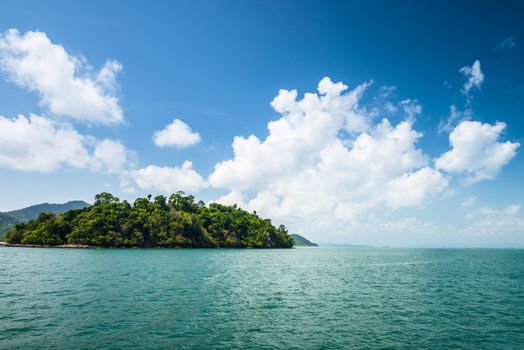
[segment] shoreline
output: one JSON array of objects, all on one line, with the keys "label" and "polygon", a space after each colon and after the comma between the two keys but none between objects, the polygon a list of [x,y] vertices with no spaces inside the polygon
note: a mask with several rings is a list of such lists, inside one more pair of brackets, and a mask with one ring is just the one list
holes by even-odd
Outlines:
[{"label": "shoreline", "polygon": [[4,242],[0,242],[0,247],[9,247],[30,248],[54,248],[75,249],[96,249],[101,248],[103,247],[84,245],[77,244],[55,245],[48,245],[26,244],[19,244]]},{"label": "shoreline", "polygon": [[19,244],[4,242],[0,241],[0,247],[30,248],[49,248],[72,249],[254,249],[258,250],[271,249],[295,249],[295,246],[288,248],[281,248],[283,247],[275,248],[262,248],[240,247],[164,247],[160,246],[152,247],[133,247],[111,246],[94,246],[78,244],[52,245],[23,244]]}]

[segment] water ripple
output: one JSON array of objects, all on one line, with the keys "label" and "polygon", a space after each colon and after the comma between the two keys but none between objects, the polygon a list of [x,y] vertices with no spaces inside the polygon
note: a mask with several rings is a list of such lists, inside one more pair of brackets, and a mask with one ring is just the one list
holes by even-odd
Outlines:
[{"label": "water ripple", "polygon": [[0,248],[0,349],[105,349],[128,348],[159,349],[317,349],[360,348],[468,348],[474,349],[521,348],[524,343],[524,254],[517,250],[367,249],[223,250],[76,250]]}]

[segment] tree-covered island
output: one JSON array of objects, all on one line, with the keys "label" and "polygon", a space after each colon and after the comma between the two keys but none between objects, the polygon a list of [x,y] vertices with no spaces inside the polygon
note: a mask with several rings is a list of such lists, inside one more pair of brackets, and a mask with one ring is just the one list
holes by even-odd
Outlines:
[{"label": "tree-covered island", "polygon": [[70,210],[61,214],[41,213],[36,219],[15,225],[7,234],[6,241],[11,244],[44,245],[50,246],[65,245],[82,245],[100,247],[171,247],[204,248],[220,247],[235,248],[292,248],[293,240],[283,225],[275,227],[270,220],[259,217],[256,212],[250,213],[235,206],[227,206],[215,203],[207,205],[201,201],[196,202],[194,196],[186,195],[182,192],[177,192],[168,198],[162,196],[139,198],[132,204],[120,200],[109,193],[102,193],[95,196],[95,203],[87,208]]}]

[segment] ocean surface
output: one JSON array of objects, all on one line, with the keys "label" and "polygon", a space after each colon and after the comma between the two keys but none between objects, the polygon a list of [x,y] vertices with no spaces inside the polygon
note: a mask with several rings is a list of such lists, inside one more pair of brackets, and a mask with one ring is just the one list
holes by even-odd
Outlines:
[{"label": "ocean surface", "polygon": [[329,248],[301,248],[285,250],[157,249],[90,249],[0,248],[0,349],[116,349],[131,348],[154,349],[332,349],[377,348],[404,349],[524,349],[524,250]]}]

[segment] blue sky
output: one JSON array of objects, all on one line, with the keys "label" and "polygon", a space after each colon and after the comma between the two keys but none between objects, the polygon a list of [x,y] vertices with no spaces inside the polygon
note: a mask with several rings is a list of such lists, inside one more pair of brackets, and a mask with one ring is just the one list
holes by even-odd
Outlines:
[{"label": "blue sky", "polygon": [[[523,4],[486,2],[475,3],[365,2],[278,1],[172,2],[32,2],[19,1],[0,5],[0,69],[0,114],[3,118],[0,133],[0,209],[7,210],[42,202],[61,202],[73,199],[92,200],[94,194],[107,190],[125,199],[182,189],[208,201],[236,202],[317,241],[410,246],[524,246],[524,221],[522,211],[524,161],[521,149],[524,133]],[[307,93],[316,93],[322,101],[318,106],[290,102],[280,90],[297,90],[297,102]],[[70,74],[64,73],[64,61],[74,67]],[[316,89],[320,81],[331,96]],[[450,145],[450,135],[455,135],[455,148]],[[275,121],[271,134],[268,130],[268,122]],[[348,86],[343,92],[337,81]],[[235,150],[231,143],[239,136]]]}]

